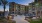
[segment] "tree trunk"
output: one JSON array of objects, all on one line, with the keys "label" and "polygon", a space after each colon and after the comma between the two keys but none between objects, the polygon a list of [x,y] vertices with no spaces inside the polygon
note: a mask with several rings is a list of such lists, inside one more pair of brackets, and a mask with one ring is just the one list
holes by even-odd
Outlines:
[{"label": "tree trunk", "polygon": [[5,4],[4,7],[4,13],[3,18],[5,15]]}]

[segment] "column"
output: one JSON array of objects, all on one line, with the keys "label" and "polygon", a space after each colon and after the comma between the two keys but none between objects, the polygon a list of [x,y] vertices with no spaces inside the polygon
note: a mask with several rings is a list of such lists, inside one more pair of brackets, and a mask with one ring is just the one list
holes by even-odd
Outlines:
[{"label": "column", "polygon": [[41,14],[41,10],[40,13],[40,19],[42,17]]},{"label": "column", "polygon": [[37,9],[36,11],[36,19],[37,17]]}]

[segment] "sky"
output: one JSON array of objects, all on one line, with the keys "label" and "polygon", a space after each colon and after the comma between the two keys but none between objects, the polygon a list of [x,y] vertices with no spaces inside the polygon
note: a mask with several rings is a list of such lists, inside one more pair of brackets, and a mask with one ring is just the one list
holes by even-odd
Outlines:
[{"label": "sky", "polygon": [[[33,0],[6,0],[9,2],[13,2],[24,5],[28,5],[30,3],[35,1]],[[6,5],[6,12],[8,10],[9,12],[9,5]],[[0,11],[3,11],[3,7],[4,6],[0,5]]]}]

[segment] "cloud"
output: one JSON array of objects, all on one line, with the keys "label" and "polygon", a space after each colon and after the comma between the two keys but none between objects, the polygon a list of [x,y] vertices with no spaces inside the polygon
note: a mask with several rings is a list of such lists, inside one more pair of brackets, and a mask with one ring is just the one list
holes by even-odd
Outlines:
[{"label": "cloud", "polygon": [[13,1],[19,4],[23,4],[26,5],[32,2],[34,2],[34,0],[15,0]]}]

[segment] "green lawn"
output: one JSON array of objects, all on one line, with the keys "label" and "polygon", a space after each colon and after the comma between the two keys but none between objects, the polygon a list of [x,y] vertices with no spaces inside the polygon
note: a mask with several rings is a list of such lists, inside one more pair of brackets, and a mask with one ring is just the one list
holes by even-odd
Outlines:
[{"label": "green lawn", "polygon": [[37,21],[33,21],[33,20],[29,23],[42,23],[42,20]]}]

